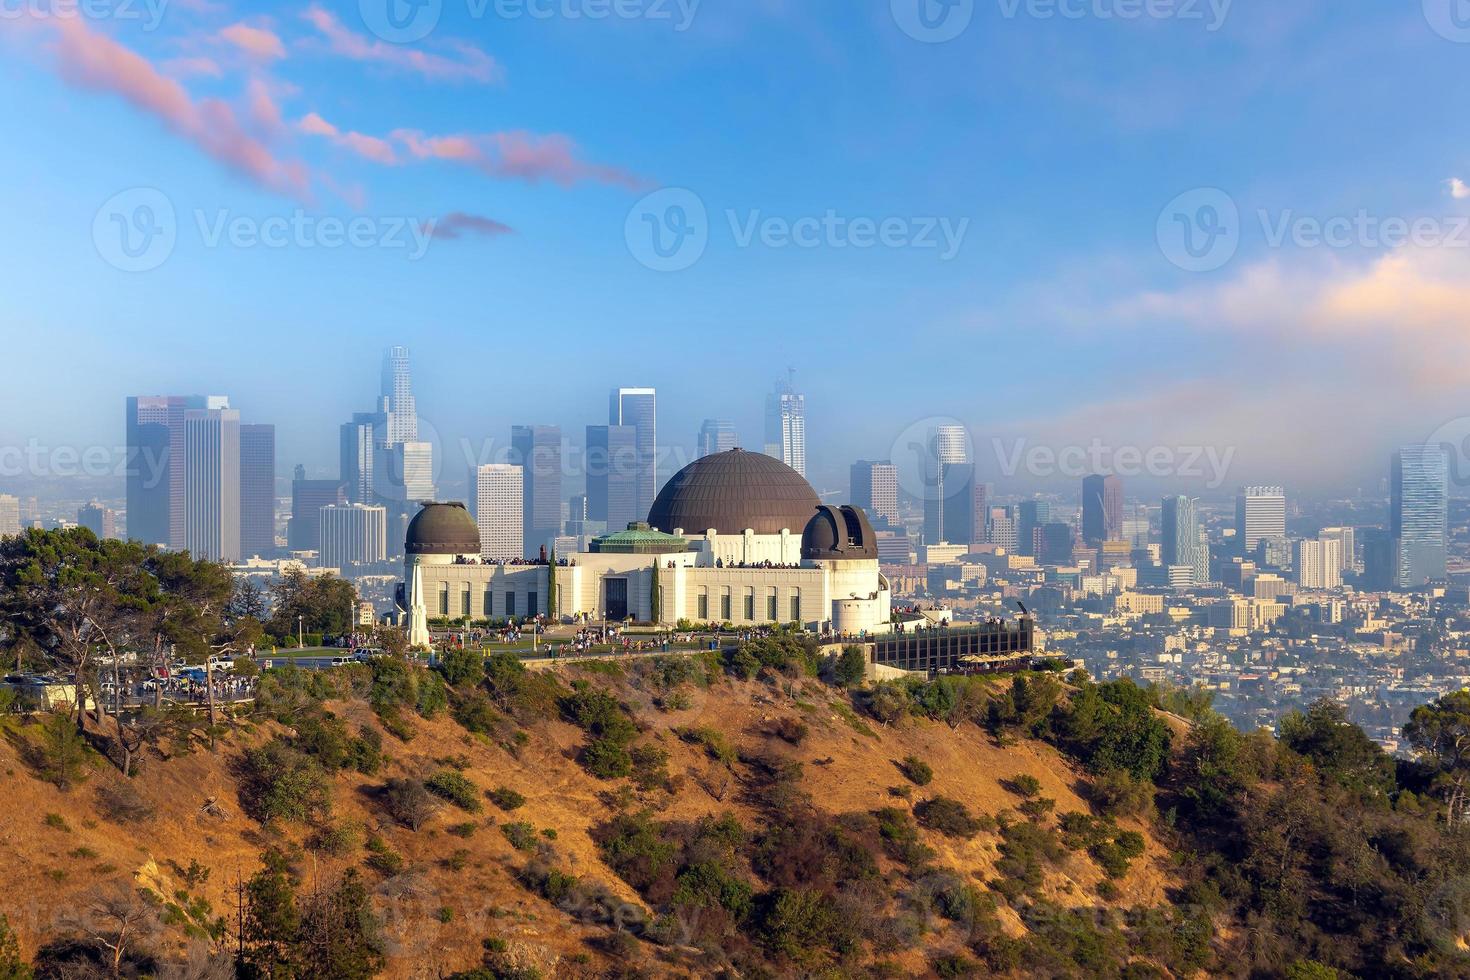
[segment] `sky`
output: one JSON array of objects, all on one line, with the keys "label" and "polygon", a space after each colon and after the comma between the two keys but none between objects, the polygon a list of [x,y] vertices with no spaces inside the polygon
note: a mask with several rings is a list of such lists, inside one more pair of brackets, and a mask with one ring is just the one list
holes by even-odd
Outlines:
[{"label": "sky", "polygon": [[1097,466],[1124,474],[1131,489],[1205,493],[1263,481],[1322,496],[1378,487],[1395,445],[1469,437],[1470,181],[1470,33],[1450,0],[1391,4],[1256,0],[368,0],[241,4],[235,0],[0,0],[1,266],[0,315],[10,370],[0,394],[0,481],[65,467],[72,454],[119,445],[126,394],[226,393],[247,420],[277,424],[279,468],[334,473],[337,424],[371,405],[384,346],[411,346],[420,414],[442,441],[446,471],[457,480],[465,446],[503,445],[512,423],[560,424],[574,437],[604,419],[610,386],[657,386],[661,442],[688,446],[704,417],[734,419],[746,446],[760,448],[763,394],[790,369],[808,399],[810,475],[820,491],[844,486],[852,459],[902,456],[916,434],[953,419],[969,427],[981,471],[1000,488],[1071,484]]}]

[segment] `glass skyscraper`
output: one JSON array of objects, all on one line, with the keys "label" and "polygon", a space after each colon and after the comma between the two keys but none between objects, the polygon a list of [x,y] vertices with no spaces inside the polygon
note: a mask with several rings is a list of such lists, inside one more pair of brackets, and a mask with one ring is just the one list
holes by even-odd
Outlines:
[{"label": "glass skyscraper", "polygon": [[[634,507],[638,520],[646,519],[659,489],[657,435],[657,403],[656,390],[652,388],[617,388],[610,395],[609,426],[631,426],[636,432],[636,465]],[[609,530],[622,530],[610,526]]]},{"label": "glass skyscraper", "polygon": [[1447,501],[1448,455],[1442,446],[1419,445],[1403,448],[1393,457],[1391,481],[1391,528],[1395,552],[1395,587],[1402,589],[1412,589],[1447,576]]},{"label": "glass skyscraper", "polygon": [[1163,499],[1161,521],[1161,564],[1166,567],[1184,567],[1190,569],[1192,584],[1201,585],[1210,582],[1209,549],[1198,519],[1197,500],[1184,496],[1172,496]]},{"label": "glass skyscraper", "polygon": [[796,392],[790,380],[777,383],[773,392],[766,396],[765,429],[765,454],[778,459],[802,475],[806,476],[806,436],[804,395]]}]

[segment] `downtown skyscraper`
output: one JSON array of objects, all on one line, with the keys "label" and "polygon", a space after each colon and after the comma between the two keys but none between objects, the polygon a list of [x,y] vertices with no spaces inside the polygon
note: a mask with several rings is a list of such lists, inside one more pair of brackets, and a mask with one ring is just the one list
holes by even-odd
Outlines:
[{"label": "downtown skyscraper", "polygon": [[1393,538],[1395,579],[1394,584],[1397,589],[1414,589],[1436,580],[1443,580],[1447,573],[1447,524],[1448,454],[1442,446],[1419,445],[1402,448],[1393,457],[1391,475],[1391,513],[1390,532]]},{"label": "downtown skyscraper", "polygon": [[508,562],[524,557],[524,473],[522,467],[508,464],[488,464],[475,467],[471,472],[473,512],[480,533],[482,558],[492,561]]},{"label": "downtown skyscraper", "polygon": [[1210,557],[1208,544],[1198,518],[1198,501],[1182,495],[1163,498],[1161,517],[1161,564],[1167,568],[1188,568],[1190,582],[1196,586],[1207,584],[1210,579]]},{"label": "downtown skyscraper", "polygon": [[899,518],[898,469],[891,461],[859,461],[850,466],[850,499],[853,504],[864,509],[872,521],[897,525]]},{"label": "downtown skyscraper", "polygon": [[1254,486],[1242,488],[1237,498],[1236,513],[1236,537],[1243,554],[1254,553],[1263,539],[1282,540],[1286,539],[1286,501],[1284,489],[1279,486]]},{"label": "downtown skyscraper", "polygon": [[[610,396],[608,425],[615,427],[631,427],[635,432],[636,459],[634,509],[640,520],[647,517],[659,489],[657,427],[657,397],[655,388],[624,388],[613,389]],[[616,531],[623,528],[609,528]]]},{"label": "downtown skyscraper", "polygon": [[739,447],[739,442],[734,423],[728,420],[716,419],[705,419],[698,434],[696,445],[696,458],[702,458],[706,456],[730,451]]},{"label": "downtown skyscraper", "polygon": [[639,507],[639,494],[641,473],[636,426],[607,425],[586,427],[586,473],[587,521],[602,523],[608,533],[615,533],[626,529],[630,523],[646,519],[648,511]]},{"label": "downtown skyscraper", "polygon": [[185,548],[186,526],[185,497],[187,475],[185,463],[185,416],[188,411],[228,408],[228,399],[223,396],[188,395],[184,396],[133,396],[126,399],[125,426],[125,476],[128,537],[145,543],[178,549]]},{"label": "downtown skyscraper", "polygon": [[535,558],[543,546],[550,547],[561,530],[563,458],[562,432],[559,426],[518,425],[512,428],[512,463],[522,469],[523,483],[523,541],[524,557]]},{"label": "downtown skyscraper", "polygon": [[276,460],[274,424],[243,424],[239,426],[240,451],[240,549],[242,557],[268,557],[275,552],[276,499],[275,490]]},{"label": "downtown skyscraper", "polygon": [[1082,534],[1084,542],[1093,547],[1105,542],[1121,540],[1123,517],[1123,489],[1121,479],[1115,475],[1093,475],[1085,478],[1082,484]]},{"label": "downtown skyscraper", "polygon": [[195,557],[214,561],[233,562],[241,560],[241,487],[240,420],[238,411],[231,409],[195,409],[186,412],[184,418],[185,452],[184,547]]},{"label": "downtown skyscraper", "polygon": [[766,396],[764,453],[781,461],[803,476],[806,476],[807,452],[805,406],[805,396],[795,391],[790,377],[784,381],[778,382],[773,391]]}]

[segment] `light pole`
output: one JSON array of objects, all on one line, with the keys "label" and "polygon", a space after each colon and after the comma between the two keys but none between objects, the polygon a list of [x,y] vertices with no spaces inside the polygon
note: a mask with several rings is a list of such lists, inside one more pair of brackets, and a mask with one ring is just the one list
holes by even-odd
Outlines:
[{"label": "light pole", "polygon": [[304,631],[303,633],[304,616],[298,614],[298,649],[304,651]]}]

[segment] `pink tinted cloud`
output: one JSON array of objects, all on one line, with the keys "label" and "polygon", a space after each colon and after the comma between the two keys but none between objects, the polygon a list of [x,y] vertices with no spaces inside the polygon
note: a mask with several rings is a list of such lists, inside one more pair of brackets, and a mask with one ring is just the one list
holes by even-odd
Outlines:
[{"label": "pink tinted cloud", "polygon": [[435,221],[426,222],[420,227],[432,239],[457,240],[469,235],[484,237],[495,237],[514,233],[512,228],[498,221],[482,216],[458,211],[454,211]]},{"label": "pink tinted cloud", "polygon": [[272,31],[266,28],[252,26],[239,22],[225,28],[219,32],[220,39],[229,43],[251,57],[263,61],[277,60],[285,57],[286,53],[285,47],[280,37]]},{"label": "pink tinted cloud", "polygon": [[204,56],[192,56],[169,59],[161,63],[162,70],[177,77],[207,77],[220,78],[224,75],[221,67],[214,59]]},{"label": "pink tinted cloud", "polygon": [[303,13],[302,17],[315,28],[335,54],[357,61],[383,64],[417,73],[432,81],[474,81],[487,83],[500,80],[504,73],[495,59],[471,45],[456,41],[451,47],[455,54],[450,56],[387,43],[349,30],[332,12],[314,4]]},{"label": "pink tinted cloud", "polygon": [[304,134],[326,138],[335,144],[373,162],[389,166],[398,164],[398,156],[391,144],[379,138],[353,131],[344,132],[313,111],[298,122],[297,129]]},{"label": "pink tinted cloud", "polygon": [[638,190],[647,188],[647,182],[624,169],[585,162],[579,158],[577,145],[563,134],[537,135],[522,130],[475,135],[429,136],[416,131],[399,129],[392,132],[390,138],[401,144],[414,158],[444,160],[469,166],[497,179],[520,179],[532,183],[548,180],[564,187],[589,182]]},{"label": "pink tinted cloud", "polygon": [[117,95],[137,109],[155,117],[176,134],[188,140],[212,158],[272,190],[305,198],[308,192],[307,170],[302,164],[280,160],[259,140],[247,132],[228,104],[214,99],[194,101],[180,83],[161,74],[150,61],[107,37],[92,32],[80,18],[57,18],[46,21],[58,35],[55,49],[60,77],[76,87]]},{"label": "pink tinted cloud", "polygon": [[284,125],[281,112],[267,84],[259,78],[254,78],[247,85],[247,113],[254,126],[267,136],[274,136],[284,131]]}]

